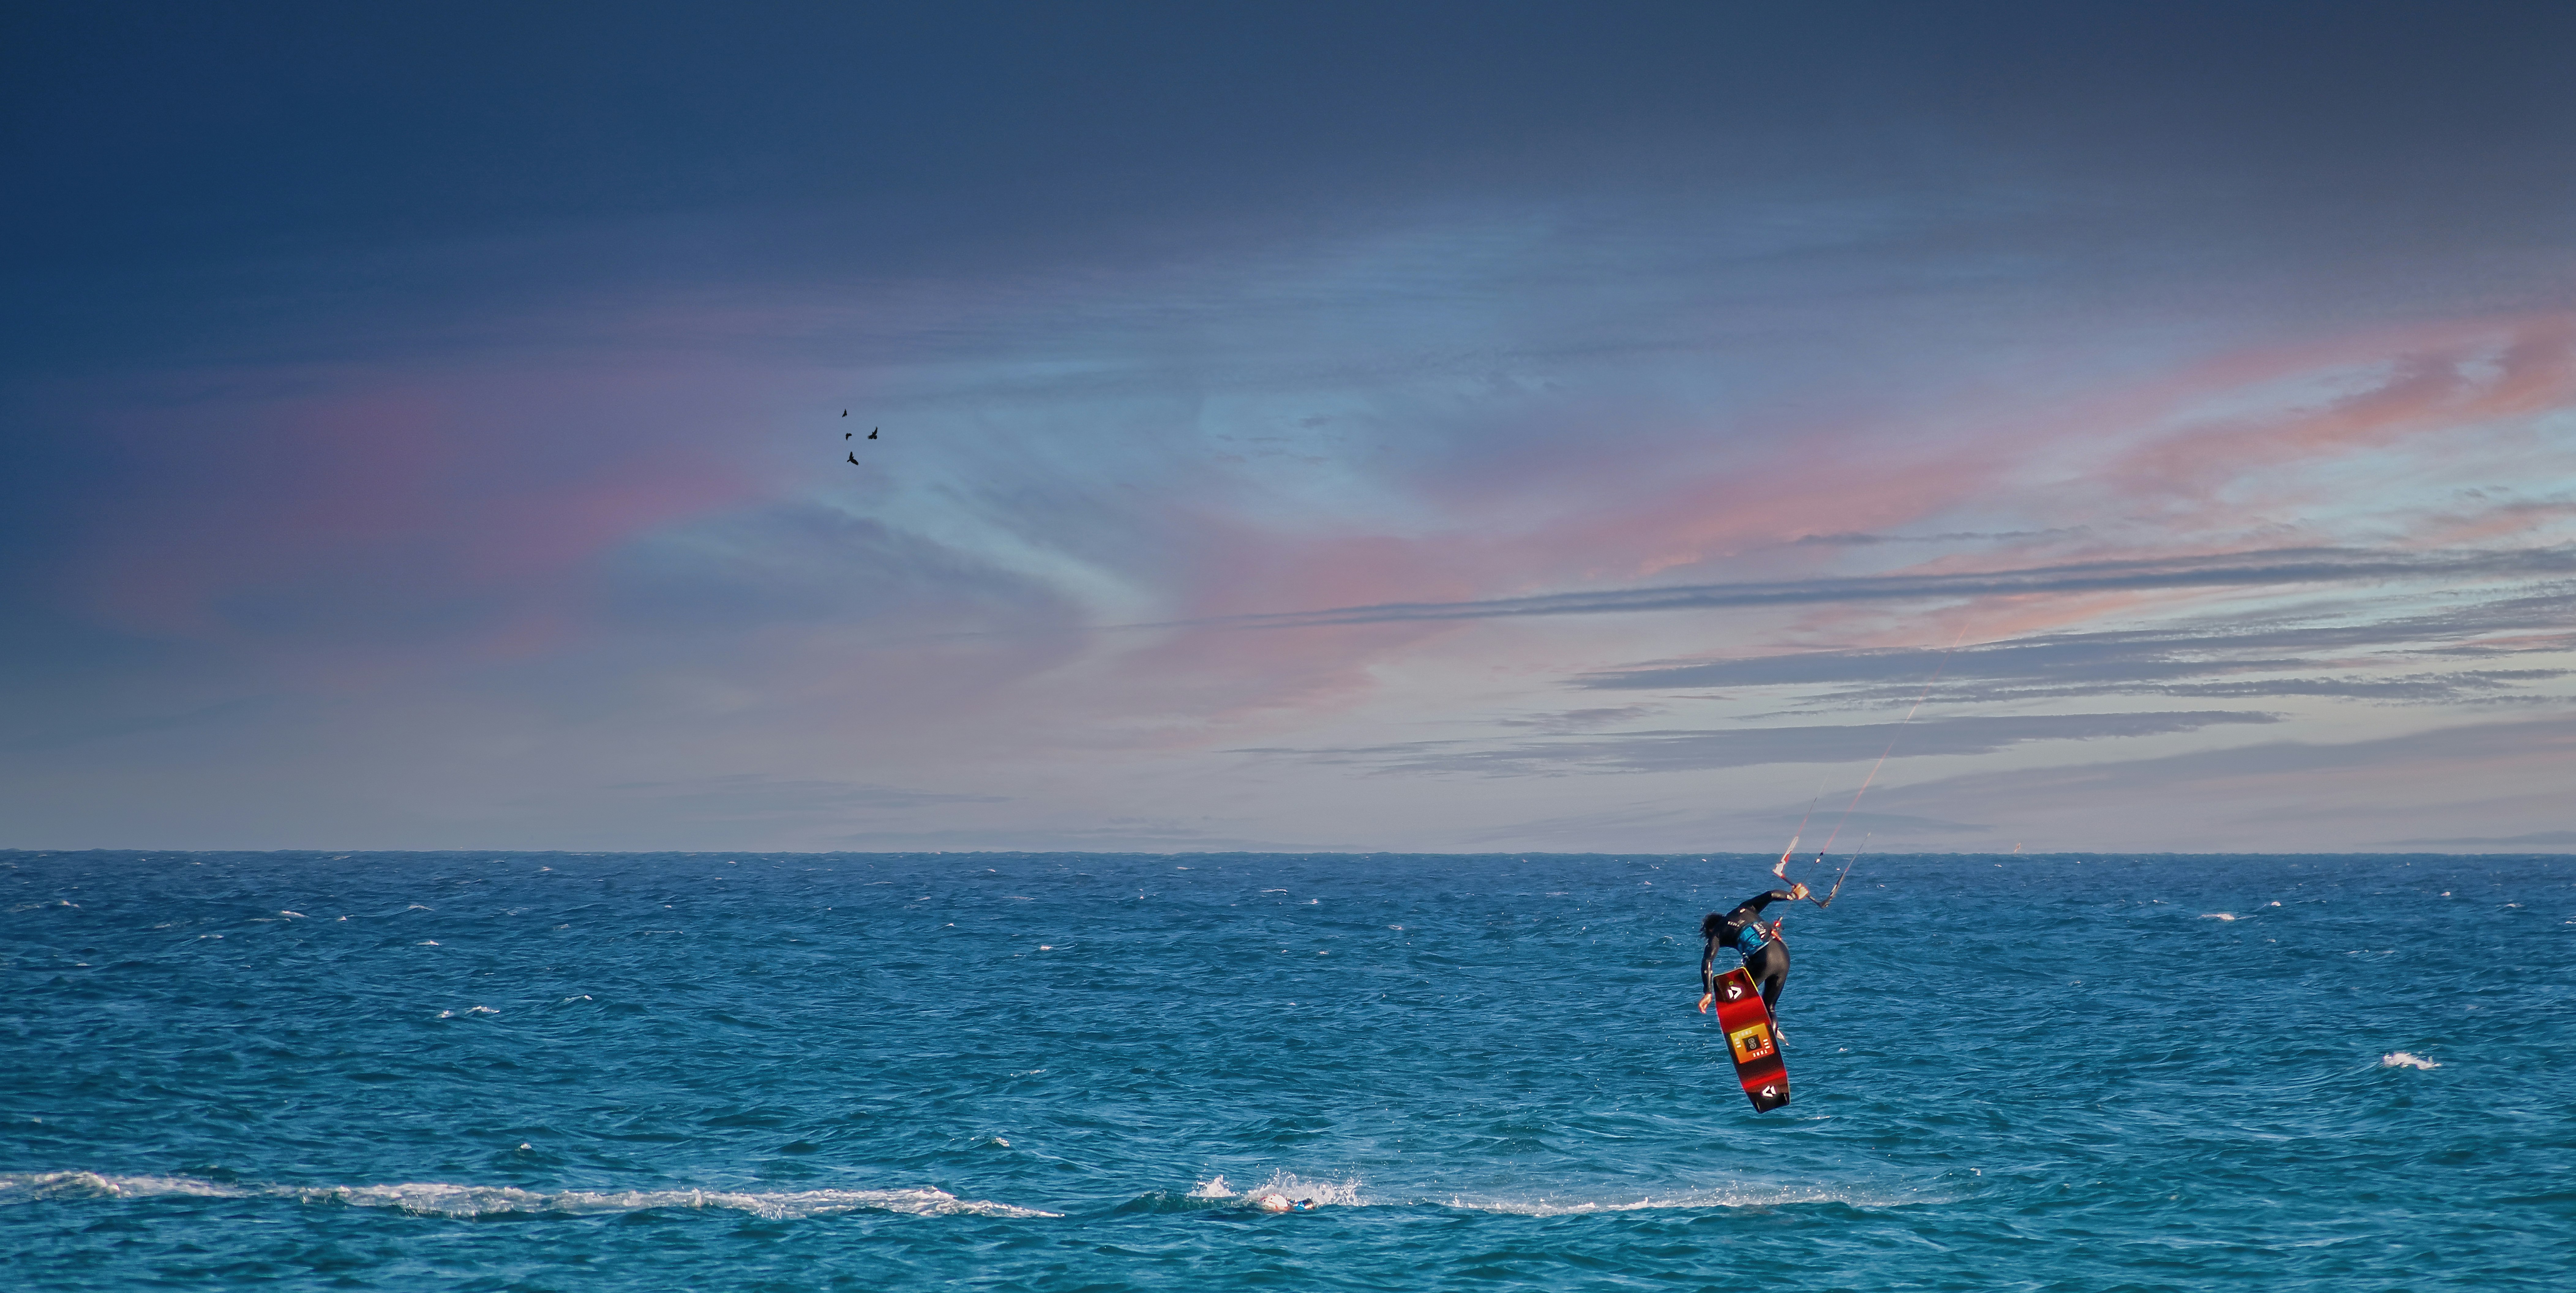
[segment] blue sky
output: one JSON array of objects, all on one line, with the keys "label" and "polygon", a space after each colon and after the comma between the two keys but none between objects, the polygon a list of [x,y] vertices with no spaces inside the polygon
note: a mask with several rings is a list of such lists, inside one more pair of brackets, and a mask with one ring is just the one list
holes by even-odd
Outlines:
[{"label": "blue sky", "polygon": [[2560,5],[1707,6],[443,6],[415,11],[108,5],[21,16],[0,60],[10,154],[0,514],[0,844],[28,847],[1765,849],[1882,768],[1847,825],[1876,849],[2566,848],[2576,662],[2576,17]]}]

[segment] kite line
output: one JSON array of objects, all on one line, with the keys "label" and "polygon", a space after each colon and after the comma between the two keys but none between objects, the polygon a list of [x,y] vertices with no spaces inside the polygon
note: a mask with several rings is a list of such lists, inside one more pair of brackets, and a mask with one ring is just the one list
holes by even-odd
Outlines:
[{"label": "kite line", "polygon": [[[1817,860],[1820,865],[1825,864],[1833,842],[1890,756],[1905,727],[1919,711],[1946,668],[1947,660],[1963,642],[1967,630],[1964,625],[1950,646],[1944,650],[1933,673],[1911,707],[1892,733],[1888,744],[1830,831],[1825,845],[1818,850]],[[1865,836],[1862,846],[1845,865],[1826,897],[1817,900],[1811,893],[1808,900],[1817,902],[1820,908],[1828,906],[1838,892],[1874,832]],[[1812,800],[1808,813],[1802,820],[1787,849],[1772,870],[1775,876],[1785,880],[1787,866],[1814,808]]]}]

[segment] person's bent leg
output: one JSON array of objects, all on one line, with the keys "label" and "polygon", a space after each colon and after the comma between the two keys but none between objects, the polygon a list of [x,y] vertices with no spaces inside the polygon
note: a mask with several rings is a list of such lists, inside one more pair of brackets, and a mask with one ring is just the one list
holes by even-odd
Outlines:
[{"label": "person's bent leg", "polygon": [[1784,947],[1775,942],[1766,946],[1747,961],[1748,968],[1755,978],[1767,1009],[1776,1017],[1778,1000],[1784,988],[1790,962]]}]

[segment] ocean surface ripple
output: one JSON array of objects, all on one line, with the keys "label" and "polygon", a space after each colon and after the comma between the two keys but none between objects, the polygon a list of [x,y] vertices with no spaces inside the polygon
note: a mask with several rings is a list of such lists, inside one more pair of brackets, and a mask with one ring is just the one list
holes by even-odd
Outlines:
[{"label": "ocean surface ripple", "polygon": [[[0,852],[0,1286],[63,1291],[177,1285],[479,1289],[2018,1289],[2567,1288],[2576,1260],[2576,860],[2562,857],[1894,857],[1865,859],[1835,906],[1785,908],[1795,964],[1780,1014],[1794,1103],[1754,1115],[1697,998],[1698,918],[1770,885],[1765,858],[1604,856],[56,853]],[[1269,1194],[1315,1206],[1270,1214]]]}]

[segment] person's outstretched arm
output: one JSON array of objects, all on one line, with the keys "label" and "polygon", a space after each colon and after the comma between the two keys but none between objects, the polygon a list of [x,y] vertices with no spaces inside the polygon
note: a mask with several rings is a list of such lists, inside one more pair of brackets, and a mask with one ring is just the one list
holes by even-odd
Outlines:
[{"label": "person's outstretched arm", "polygon": [[1749,898],[1730,914],[1730,920],[1750,921],[1765,907],[1775,901],[1791,900],[1798,895],[1789,890],[1772,890]]}]

